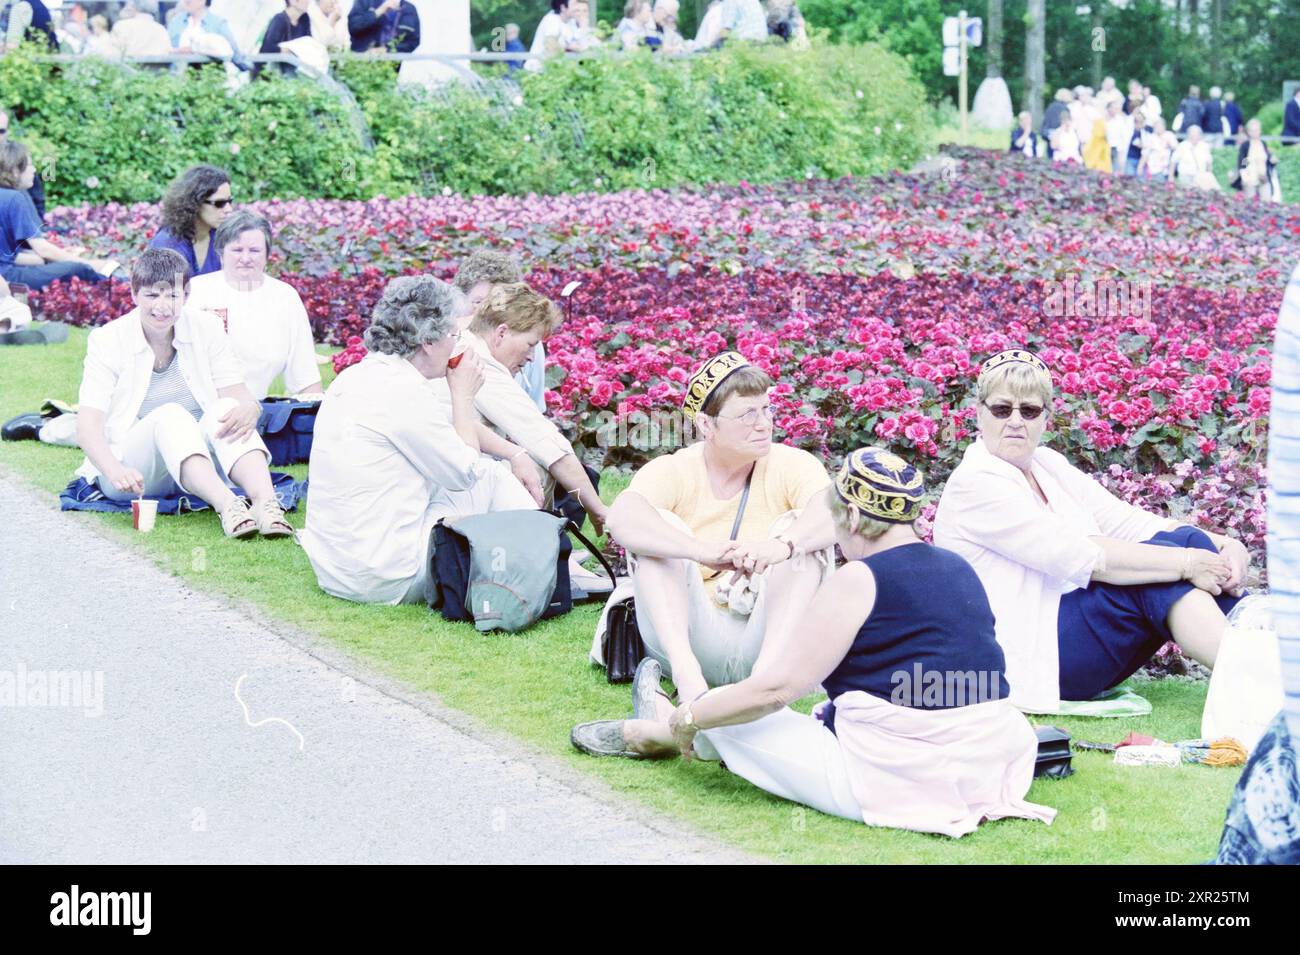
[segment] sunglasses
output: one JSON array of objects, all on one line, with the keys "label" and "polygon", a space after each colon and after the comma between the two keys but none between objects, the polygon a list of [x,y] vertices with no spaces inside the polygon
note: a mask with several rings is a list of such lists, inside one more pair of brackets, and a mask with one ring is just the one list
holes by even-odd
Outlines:
[{"label": "sunglasses", "polygon": [[996,419],[1008,419],[1014,410],[1019,410],[1022,420],[1031,421],[1036,419],[1043,413],[1044,409],[1042,405],[1024,404],[1017,406],[1005,403],[990,405],[985,401],[985,406]]},{"label": "sunglasses", "polygon": [[205,200],[206,204],[213,206],[214,208],[221,209],[225,208],[233,203],[233,198],[225,198],[227,199],[211,200],[213,199]]}]

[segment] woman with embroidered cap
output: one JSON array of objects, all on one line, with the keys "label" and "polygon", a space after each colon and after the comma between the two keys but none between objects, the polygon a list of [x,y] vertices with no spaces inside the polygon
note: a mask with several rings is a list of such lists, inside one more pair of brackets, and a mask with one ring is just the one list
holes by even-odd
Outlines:
[{"label": "woman with embroidered cap", "polygon": [[934,542],[967,558],[982,581],[997,622],[997,636],[1006,656],[1013,703],[1026,711],[1055,712],[1063,700],[1087,700],[1125,680],[1171,638],[1192,658],[1212,667],[1231,610],[1247,577],[1249,557],[1238,540],[1203,531],[1147,512],[1116,497],[1056,451],[1041,446],[1054,390],[1047,364],[1025,349],[1010,349],[992,357],[983,366],[977,384],[979,434],[947,482],[936,514]]},{"label": "woman with embroidered cap", "polygon": [[[664,748],[692,756],[701,738],[715,748],[728,769],[767,791],[826,813],[877,825],[959,837],[976,829],[982,820],[1017,816],[1051,823],[1056,810],[1025,801],[1037,752],[1037,737],[1025,717],[1010,704],[990,608],[976,574],[960,556],[922,542],[913,527],[924,500],[923,475],[898,457],[878,447],[852,452],[823,496],[832,514],[836,539],[848,562],[829,577],[768,666],[736,684],[714,690],[672,711],[666,731],[656,731]],[[825,721],[791,710],[788,705],[821,684],[832,700]]]},{"label": "woman with embroidered cap", "polygon": [[[662,455],[645,464],[609,508],[606,525],[611,536],[627,550],[639,632],[654,665],[644,682],[657,686],[660,665],[669,674],[683,699],[693,699],[711,686],[735,682],[762,668],[805,613],[818,585],[832,566],[833,527],[823,493],[830,480],[821,462],[806,451],[773,442],[772,379],[737,352],[727,352],[709,359],[688,382],[683,409],[702,439],[675,453]],[[620,723],[605,725],[601,736],[575,735],[574,744],[595,755],[626,755],[638,744],[617,734]],[[622,599],[617,589],[610,602]]]}]

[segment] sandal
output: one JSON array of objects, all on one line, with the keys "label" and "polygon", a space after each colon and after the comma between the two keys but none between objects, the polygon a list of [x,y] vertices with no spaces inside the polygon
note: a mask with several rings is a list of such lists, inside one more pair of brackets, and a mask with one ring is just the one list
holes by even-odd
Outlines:
[{"label": "sandal", "polygon": [[239,497],[235,497],[232,501],[221,513],[220,518],[223,531],[226,536],[233,539],[242,539],[255,535],[258,531],[258,525],[245,501]]},{"label": "sandal", "polygon": [[263,537],[274,538],[289,536],[293,536],[294,530],[285,518],[284,513],[277,500],[273,497],[265,499],[255,512],[255,517],[258,531]]}]

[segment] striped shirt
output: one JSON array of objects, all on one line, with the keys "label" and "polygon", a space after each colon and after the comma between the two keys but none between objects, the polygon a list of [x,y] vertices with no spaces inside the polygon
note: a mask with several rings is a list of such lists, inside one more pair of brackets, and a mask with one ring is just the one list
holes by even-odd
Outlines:
[{"label": "striped shirt", "polygon": [[1300,742],[1300,267],[1296,268],[1287,286],[1276,329],[1272,371],[1272,399],[1269,438],[1268,468],[1270,485],[1268,497],[1268,567],[1275,625],[1280,648],[1287,720],[1293,740]]},{"label": "striped shirt", "polygon": [[152,372],[149,387],[138,413],[138,419],[143,419],[147,414],[168,403],[179,404],[197,420],[201,419],[203,413],[181,373],[177,356],[175,352],[168,366],[161,372],[156,370]]}]

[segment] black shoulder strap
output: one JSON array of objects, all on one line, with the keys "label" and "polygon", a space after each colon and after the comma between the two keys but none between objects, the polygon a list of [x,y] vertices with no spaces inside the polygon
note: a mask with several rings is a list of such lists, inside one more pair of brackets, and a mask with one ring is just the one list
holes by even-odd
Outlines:
[{"label": "black shoulder strap", "polygon": [[615,572],[612,567],[599,549],[583,535],[579,528],[572,520],[567,520],[567,530],[573,534],[600,563],[612,582],[617,583]]},{"label": "black shoulder strap", "polygon": [[757,461],[751,467],[746,479],[739,503],[738,508],[729,539],[736,540],[741,525],[749,494],[754,471],[756,467]]}]

